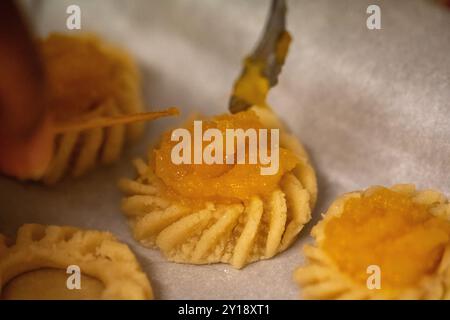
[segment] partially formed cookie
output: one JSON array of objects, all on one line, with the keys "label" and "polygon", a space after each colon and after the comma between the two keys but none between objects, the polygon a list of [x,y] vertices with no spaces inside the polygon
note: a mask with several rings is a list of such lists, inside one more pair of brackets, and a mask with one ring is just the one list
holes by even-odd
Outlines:
[{"label": "partially formed cookie", "polygon": [[[260,175],[261,164],[185,164],[177,165],[171,162],[171,152],[173,145],[170,141],[170,133],[166,134],[157,148],[150,152],[148,163],[140,159],[134,162],[139,176],[135,180],[123,179],[119,182],[120,187],[127,196],[123,199],[122,209],[127,217],[136,239],[146,246],[160,249],[168,260],[182,263],[203,264],[223,262],[241,268],[251,262],[270,258],[289,247],[311,217],[311,211],[316,201],[317,189],[315,174],[304,149],[296,138],[285,131],[279,120],[269,108],[256,106],[247,111],[232,115],[224,115],[204,120],[205,126],[221,130],[228,128],[280,128],[280,164],[277,173],[273,175]],[[189,123],[187,129],[192,130]]]},{"label": "partially formed cookie", "polygon": [[[18,230],[16,242],[8,247],[4,238],[0,236],[0,291],[2,299],[152,299],[153,295],[149,280],[140,267],[135,257],[126,244],[121,243],[110,233],[91,230],[82,230],[72,227],[47,226],[34,224],[25,224]],[[77,270],[81,272],[80,287],[76,288],[68,286],[69,276]]]},{"label": "partially formed cookie", "polygon": [[396,185],[390,188],[373,187],[361,192],[348,193],[338,198],[330,207],[321,222],[313,228],[312,234],[315,240],[314,245],[305,245],[304,252],[307,260],[306,264],[295,271],[294,278],[301,288],[303,298],[322,299],[450,299],[450,204],[442,193],[432,190],[416,190],[415,185]]},{"label": "partially formed cookie", "polygon": [[[139,74],[136,65],[130,56],[123,50],[107,43],[95,35],[90,34],[74,35],[52,34],[39,42],[42,57],[47,81],[47,94],[46,103],[56,125],[77,122],[82,123],[94,118],[117,116],[138,113],[144,110]],[[55,183],[66,175],[80,176],[98,164],[108,164],[118,159],[127,140],[133,140],[139,137],[143,131],[143,123],[133,123],[126,125],[116,125],[105,128],[97,128],[81,131],[76,130],[59,134],[55,138],[55,151],[51,162],[41,180],[48,184]]]}]

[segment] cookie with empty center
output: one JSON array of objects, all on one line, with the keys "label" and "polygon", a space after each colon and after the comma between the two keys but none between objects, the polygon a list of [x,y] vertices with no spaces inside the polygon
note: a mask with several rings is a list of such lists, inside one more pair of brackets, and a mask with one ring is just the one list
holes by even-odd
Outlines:
[{"label": "cookie with empty center", "polygon": [[15,244],[8,245],[5,237],[0,237],[0,291],[2,299],[149,299],[153,298],[152,288],[146,275],[141,269],[135,257],[126,244],[121,243],[110,233],[91,230],[82,230],[72,227],[48,226],[33,224],[25,224],[18,230]]}]

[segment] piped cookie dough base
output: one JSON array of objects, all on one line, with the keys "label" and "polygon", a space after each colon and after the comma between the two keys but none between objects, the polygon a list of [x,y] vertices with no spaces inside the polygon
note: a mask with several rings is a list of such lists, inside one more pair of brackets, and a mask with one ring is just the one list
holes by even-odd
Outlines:
[{"label": "piped cookie dough base", "polygon": [[[304,246],[304,251],[307,261],[306,265],[297,269],[293,277],[301,287],[302,298],[321,299],[450,299],[450,203],[441,193],[431,190],[416,190],[414,185],[395,185],[389,189],[378,187],[372,187],[363,192],[353,192],[340,197],[332,204],[321,222],[313,228],[312,234],[316,244]],[[368,274],[369,266],[379,267],[379,288],[373,287],[374,283],[369,277],[374,273],[373,268]]]},{"label": "piped cookie dough base", "polygon": [[[135,257],[126,245],[117,241],[110,233],[91,230],[82,230],[71,227],[47,226],[32,224],[28,224],[21,227],[18,231],[15,243],[8,247],[4,238],[0,240],[0,291],[2,298],[7,299],[152,299],[153,295],[149,280],[142,271]],[[66,283],[73,270],[66,274],[68,266],[75,266],[79,267],[81,279],[81,289],[70,289]]]},{"label": "piped cookie dough base", "polygon": [[119,182],[119,187],[127,196],[122,203],[122,209],[127,217],[135,238],[145,246],[153,248],[159,248],[170,261],[195,264],[228,263],[237,268],[241,268],[251,262],[270,258],[289,247],[307,222],[311,219],[311,211],[315,204],[317,193],[316,177],[305,150],[295,137],[286,132],[277,118],[270,109],[263,107],[252,107],[265,128],[280,128],[280,147],[290,150],[298,157],[299,163],[294,169],[285,173],[281,178],[279,185],[270,193],[263,197],[256,195],[244,201],[225,203],[218,201],[184,201],[167,195],[163,181],[156,175],[151,165],[139,159],[134,162],[139,177],[135,180],[123,179]]},{"label": "piped cookie dough base", "polygon": [[[48,81],[47,105],[53,116],[54,122],[58,125],[77,122],[83,123],[87,120],[103,117],[118,116],[142,112],[144,108],[139,73],[133,59],[122,49],[111,45],[100,38],[92,34],[69,35],[56,33],[51,35],[39,42]],[[99,128],[58,134],[55,138],[55,150],[50,164],[40,180],[47,184],[52,184],[57,182],[67,175],[77,177],[82,175],[99,164],[110,164],[118,159],[127,140],[135,140],[142,134],[144,127],[142,122],[125,125],[117,125],[105,128]]]}]

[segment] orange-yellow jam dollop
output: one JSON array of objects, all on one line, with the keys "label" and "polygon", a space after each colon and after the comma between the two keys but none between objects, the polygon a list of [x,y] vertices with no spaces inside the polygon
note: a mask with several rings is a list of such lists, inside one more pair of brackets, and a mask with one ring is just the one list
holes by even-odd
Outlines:
[{"label": "orange-yellow jam dollop", "polygon": [[[258,130],[264,128],[257,115],[252,111],[245,111],[233,115],[229,114],[218,116],[202,122],[202,129],[217,128],[222,133],[223,141],[223,151],[224,159],[223,164],[192,164],[174,164],[171,160],[171,150],[178,142],[171,141],[171,132],[165,134],[158,148],[154,150],[154,157],[153,162],[155,174],[164,182],[170,192],[174,193],[178,197],[200,200],[228,200],[236,201],[245,200],[255,195],[264,197],[272,192],[278,187],[281,177],[296,166],[299,160],[292,151],[279,147],[279,164],[278,171],[272,175],[262,175],[260,169],[265,166],[259,162],[251,164],[246,158],[245,164],[225,164],[226,151],[225,147],[226,129],[241,129],[246,130],[252,128]],[[193,124],[186,127],[191,133],[193,140]],[[270,155],[270,139],[267,143]],[[210,144],[204,142],[203,146]],[[267,135],[270,137],[270,130]]]},{"label": "orange-yellow jam dollop", "polygon": [[[233,95],[234,96],[250,104],[262,106],[266,105],[267,96],[271,85],[269,81],[268,76],[265,72],[267,65],[267,61],[258,59],[251,56],[246,58],[244,62],[245,70],[234,86]],[[281,66],[284,64],[289,48],[292,39],[289,33],[285,30],[279,37],[276,44],[275,55],[276,62]]]},{"label": "orange-yellow jam dollop", "polygon": [[56,120],[70,120],[83,113],[91,111],[110,98],[114,96],[119,88],[116,82],[117,75],[121,72],[122,64],[127,62],[126,58],[122,57],[120,51],[105,50],[102,46],[99,39],[92,35],[72,36],[60,34],[52,34],[45,39],[40,41],[40,49],[45,69],[48,87],[48,105]]},{"label": "orange-yellow jam dollop", "polygon": [[446,220],[432,215],[425,205],[416,203],[407,195],[384,188],[379,188],[369,195],[358,198],[352,198],[346,202],[341,216],[330,219],[325,226],[325,237],[323,245],[324,250],[332,257],[342,271],[364,284],[369,276],[367,269],[369,265],[376,265],[380,267],[381,275],[381,289],[394,289],[407,287],[415,284],[426,275],[433,273],[436,269],[442,257],[445,246],[449,245],[450,223]]},{"label": "orange-yellow jam dollop", "polygon": [[266,105],[266,99],[270,88],[270,84],[268,79],[263,75],[263,71],[265,66],[264,63],[250,60],[251,59],[245,59],[245,71],[244,73],[235,84],[234,88],[233,95],[249,103],[262,106]]}]

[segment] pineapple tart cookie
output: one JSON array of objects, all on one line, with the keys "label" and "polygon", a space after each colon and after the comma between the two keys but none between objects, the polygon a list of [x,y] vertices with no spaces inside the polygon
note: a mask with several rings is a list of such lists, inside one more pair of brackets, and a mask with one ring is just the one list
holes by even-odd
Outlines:
[{"label": "pineapple tart cookie", "polygon": [[450,299],[450,204],[442,193],[432,190],[416,190],[415,185],[396,185],[390,188],[372,187],[362,192],[355,192],[343,195],[334,202],[319,224],[314,227],[312,233],[316,244],[303,247],[308,263],[295,271],[294,277],[300,286],[303,298],[320,299]]},{"label": "pineapple tart cookie", "polygon": [[[34,179],[50,184],[57,182],[65,175],[80,176],[99,163],[108,164],[118,159],[126,141],[138,138],[143,132],[143,123],[134,121],[145,120],[140,114],[144,109],[139,76],[136,65],[129,55],[121,49],[111,46],[92,34],[74,35],[53,34],[38,42],[47,78],[46,101],[56,133],[53,158],[47,168]],[[173,114],[172,110],[167,113],[157,113],[149,118],[147,113],[147,120],[161,116]],[[131,118],[127,119],[128,114]]]},{"label": "pineapple tart cookie", "polygon": [[[110,233],[91,230],[82,230],[72,227],[48,226],[33,224],[26,224],[19,229],[15,243],[9,246],[5,238],[0,235],[0,295],[2,299],[134,299],[153,299],[152,289],[146,275],[141,269],[135,257],[126,244],[120,243]],[[78,283],[79,287],[72,287],[76,282],[72,283],[70,278],[74,272],[73,268],[77,268],[81,275]]]},{"label": "pineapple tart cookie", "polygon": [[[168,260],[181,263],[206,264],[223,262],[239,268],[258,260],[270,258],[289,247],[304,226],[311,219],[311,211],[316,201],[317,189],[315,173],[301,144],[295,137],[285,131],[283,126],[269,107],[252,106],[249,110],[233,114],[220,115],[203,121],[203,129],[214,128],[223,133],[230,128],[279,129],[279,167],[274,175],[261,175],[262,162],[238,164],[215,163],[211,164],[174,164],[171,160],[171,150],[177,142],[170,141],[173,131],[164,135],[156,148],[150,152],[148,163],[140,159],[133,161],[137,171],[137,179],[123,179],[119,181],[119,186],[126,195],[122,202],[122,210],[127,217],[135,238],[145,246],[160,249]],[[189,123],[185,128],[192,133],[194,125]],[[237,156],[223,151],[224,158]]]}]

